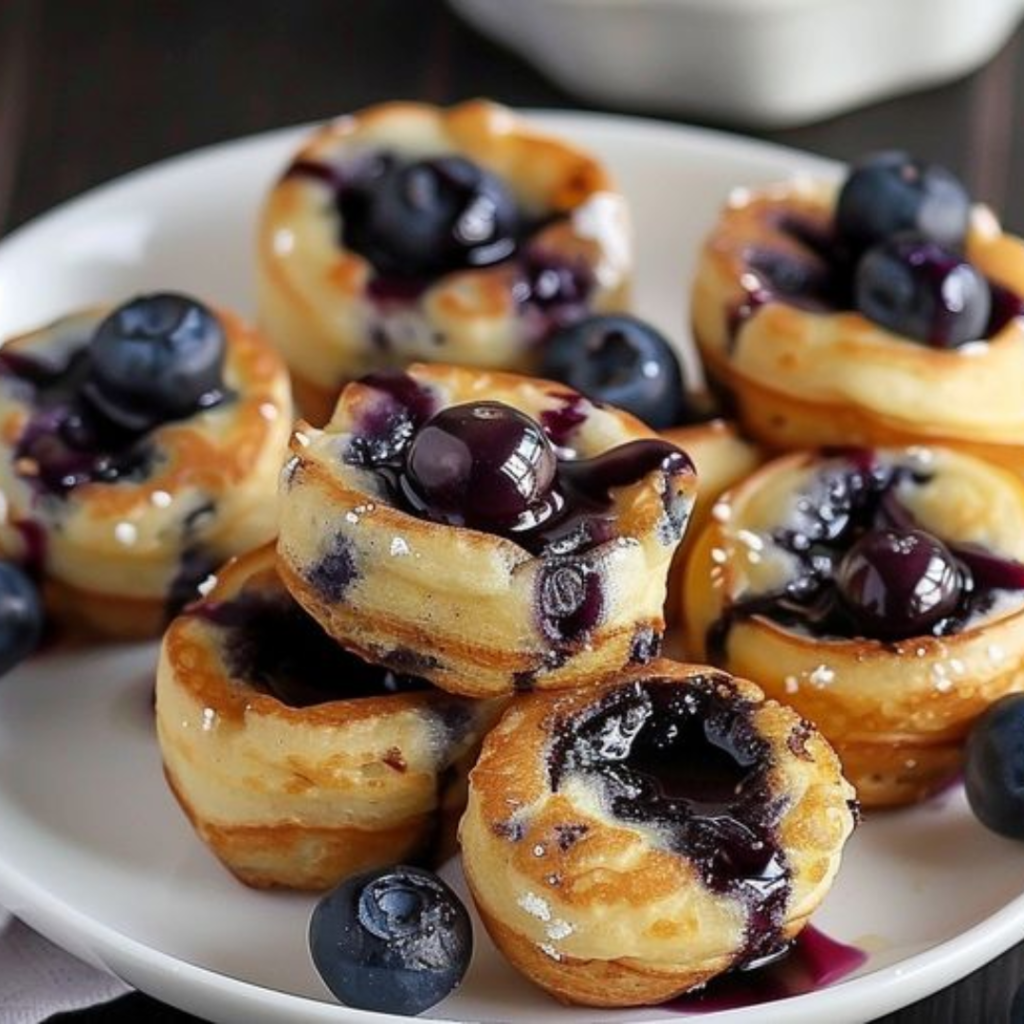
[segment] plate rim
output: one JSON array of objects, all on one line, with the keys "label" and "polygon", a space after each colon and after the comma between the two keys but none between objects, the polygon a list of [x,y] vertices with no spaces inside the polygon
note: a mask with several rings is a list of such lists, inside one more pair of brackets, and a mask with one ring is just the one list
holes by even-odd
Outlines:
[{"label": "plate rim", "polygon": [[[132,937],[78,909],[8,863],[0,849],[0,897],[11,912],[59,946],[69,934],[86,949],[93,963],[134,986],[136,982],[123,977],[110,962],[121,960],[140,969],[160,972],[177,980],[182,991],[211,995],[220,1007],[232,1005],[238,1010],[301,1012],[306,1020],[400,1022],[409,1018],[364,1011],[263,986],[179,958]],[[990,961],[1024,938],[1024,889],[1022,893],[991,915],[956,935],[905,958],[821,990],[740,1009],[701,1014],[701,1019],[726,1024],[751,1020],[753,1011],[761,1021],[782,1013],[786,1024],[811,1024],[828,1006],[863,1009],[873,1017],[905,1006],[948,987]],[[246,148],[283,147],[323,121],[274,128],[189,149],[130,171],[65,199],[0,238],[0,269],[17,262],[18,251],[69,217],[79,217],[130,188],[161,187],[160,179],[212,159],[231,157]],[[649,117],[594,111],[530,107],[519,111],[542,127],[557,129],[582,124],[590,129],[643,136],[658,143],[696,147],[731,158],[770,158],[828,174],[838,174],[840,163],[800,149],[715,129]],[[162,992],[155,997],[195,1013],[195,1003],[189,999],[175,1000]],[[676,1020],[685,1015],[674,1014],[649,1020]],[[446,1017],[424,1017],[423,1020],[446,1021]]]}]

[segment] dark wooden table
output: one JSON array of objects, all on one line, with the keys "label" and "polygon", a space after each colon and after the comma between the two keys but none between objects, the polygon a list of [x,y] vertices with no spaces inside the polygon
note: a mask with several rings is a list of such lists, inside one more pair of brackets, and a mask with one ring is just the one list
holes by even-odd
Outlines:
[{"label": "dark wooden table", "polygon": [[[406,97],[445,103],[484,94],[513,105],[587,109],[587,105],[551,84],[527,64],[466,28],[439,0],[249,0],[244,4],[191,0],[158,3],[127,0],[0,0],[0,235],[60,201],[132,169],[188,149],[277,126],[316,120],[387,98]],[[876,105],[812,126],[754,134],[842,159],[887,146],[899,146],[955,169],[976,195],[995,206],[1011,229],[1024,232],[1024,30],[983,70],[961,81]],[[996,1024],[1008,1020],[1010,1000],[1024,974],[1024,943],[966,979],[927,1000],[884,1018],[886,1024]],[[194,1019],[137,994],[73,1017],[94,1024],[147,1021],[186,1024]]]}]

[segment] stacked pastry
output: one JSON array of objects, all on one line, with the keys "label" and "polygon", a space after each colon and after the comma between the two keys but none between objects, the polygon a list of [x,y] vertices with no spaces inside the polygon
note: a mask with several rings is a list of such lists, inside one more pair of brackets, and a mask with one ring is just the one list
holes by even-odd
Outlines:
[{"label": "stacked pastry", "polygon": [[[829,889],[855,818],[854,794],[829,743],[799,714],[727,670],[662,659],[668,575],[697,498],[692,452],[709,472],[698,515],[707,520],[711,497],[758,462],[761,453],[726,423],[694,424],[670,344],[622,310],[631,266],[624,203],[598,161],[490,104],[474,102],[446,111],[395,103],[343,119],[311,137],[267,198],[260,240],[261,333],[187,295],[144,295],[112,310],[86,310],[7,344],[0,355],[0,483],[8,503],[0,543],[43,581],[51,615],[122,636],[163,633],[155,711],[167,781],[199,835],[236,876],[249,885],[323,890],[365,868],[434,856],[460,835],[465,873],[487,928],[513,964],[561,999],[600,1006],[662,1001],[731,968],[754,966],[783,952]],[[309,419],[293,429],[288,374]],[[956,535],[957,556],[978,539],[968,525]]]},{"label": "stacked pastry", "polygon": [[395,670],[411,668],[442,689],[467,698],[512,698],[472,772],[460,837],[466,876],[492,938],[518,968],[562,999],[595,1005],[629,1005],[667,999],[729,968],[770,958],[785,947],[829,888],[853,822],[852,793],[829,746],[796,713],[764,699],[757,687],[711,669],[659,660],[667,573],[693,504],[695,477],[689,457],[625,412],[596,405],[567,386],[505,373],[413,364],[406,372],[372,375],[346,387],[325,428],[298,427],[283,475],[278,572],[293,597],[330,637],[369,661]]}]

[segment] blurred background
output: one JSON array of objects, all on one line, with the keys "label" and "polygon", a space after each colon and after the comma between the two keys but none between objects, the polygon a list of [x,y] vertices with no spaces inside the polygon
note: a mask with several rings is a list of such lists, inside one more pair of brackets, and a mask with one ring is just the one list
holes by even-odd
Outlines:
[{"label": "blurred background", "polygon": [[[950,167],[1017,232],[1024,231],[1024,29],[1019,27],[1024,0],[451,0],[247,0],[246,4],[187,0],[0,0],[0,236],[71,196],[146,164],[210,143],[286,125],[317,121],[382,100],[402,97],[444,104],[484,95],[517,107],[609,109],[732,130],[841,159],[894,145]],[[1019,947],[954,987],[885,1019],[888,1024],[1001,1022],[1024,969],[1024,949]],[[190,1020],[141,996],[73,1016],[81,1022]]]},{"label": "blurred background", "polygon": [[[1,0],[0,5],[0,231],[5,232],[67,197],[144,164],[199,146],[287,124],[318,120],[387,98],[411,98],[443,103],[483,94],[515,106],[623,110],[699,124],[719,125],[842,159],[894,144],[953,168],[977,196],[1001,210],[1008,226],[1024,230],[1024,131],[1024,63],[1020,60],[1022,0],[458,0],[450,6],[442,0],[248,0],[243,4],[180,0]],[[456,6],[545,63],[547,73],[459,18]]]}]

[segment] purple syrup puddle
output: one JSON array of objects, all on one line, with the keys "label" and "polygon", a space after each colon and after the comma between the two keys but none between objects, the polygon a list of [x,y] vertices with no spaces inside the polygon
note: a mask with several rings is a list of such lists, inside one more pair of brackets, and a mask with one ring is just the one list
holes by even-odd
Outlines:
[{"label": "purple syrup puddle", "polygon": [[199,603],[188,612],[224,629],[223,649],[229,672],[290,707],[302,708],[334,700],[377,697],[428,689],[430,685],[422,679],[398,674],[382,667],[371,665],[338,645],[282,588],[269,590],[248,589],[229,601]]},{"label": "purple syrup puddle", "polygon": [[783,943],[781,932],[790,891],[790,871],[776,831],[784,806],[769,782],[773,764],[768,743],[753,724],[753,705],[740,697],[729,679],[711,673],[682,682],[662,681],[639,682],[617,688],[592,707],[557,721],[547,759],[550,786],[556,793],[570,777],[581,776],[598,788],[605,809],[619,820],[654,827],[668,848],[692,861],[708,889],[738,898],[747,908],[746,938],[738,961],[746,963],[774,955]]},{"label": "purple syrup puddle", "polygon": [[701,990],[681,996],[662,1006],[688,1014],[703,1014],[743,1008],[812,993],[836,984],[856,971],[867,962],[868,956],[863,950],[834,940],[813,926],[808,924],[800,933],[783,956],[766,965],[748,970],[733,970],[713,980]]},{"label": "purple syrup puddle", "polygon": [[[921,485],[931,478],[918,467],[880,464],[869,450],[842,449],[842,462],[822,468],[796,502],[795,524],[775,531],[773,541],[796,558],[799,573],[782,588],[744,598],[727,607],[707,631],[707,653],[714,664],[725,664],[729,632],[738,622],[757,616],[825,638],[872,638],[863,620],[852,614],[839,589],[835,575],[843,559],[867,534],[879,531],[921,531],[918,522],[897,494],[897,487],[906,480]],[[944,542],[962,578],[957,607],[914,635],[950,635],[962,630],[966,622],[994,605],[996,590],[1024,590],[1024,566],[974,545]]]}]

